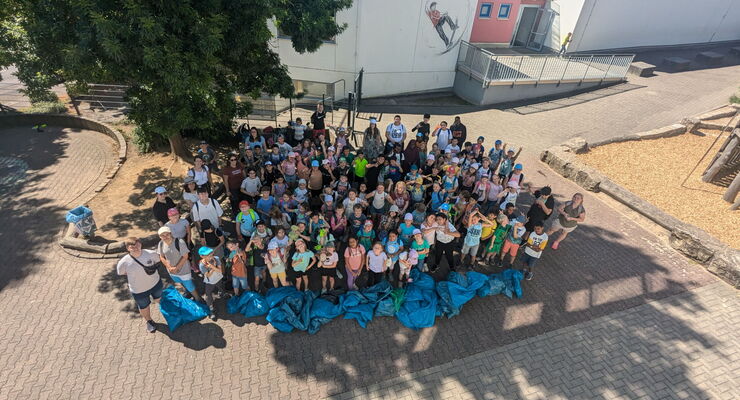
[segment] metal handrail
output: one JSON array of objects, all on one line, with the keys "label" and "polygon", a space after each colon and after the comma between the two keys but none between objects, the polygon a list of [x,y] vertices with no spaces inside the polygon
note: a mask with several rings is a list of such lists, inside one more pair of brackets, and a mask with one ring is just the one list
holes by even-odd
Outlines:
[{"label": "metal handrail", "polygon": [[548,82],[576,82],[580,84],[586,81],[624,80],[631,62],[634,58],[634,54],[581,54],[562,57],[553,55],[500,55],[478,47],[463,41],[460,47],[457,64],[457,69],[466,73],[480,80],[484,88],[492,84],[518,84]]}]

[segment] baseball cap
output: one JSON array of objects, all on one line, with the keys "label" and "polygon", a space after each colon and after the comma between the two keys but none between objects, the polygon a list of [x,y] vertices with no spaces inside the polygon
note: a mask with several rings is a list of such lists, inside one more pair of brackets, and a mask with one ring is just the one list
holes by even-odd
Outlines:
[{"label": "baseball cap", "polygon": [[242,200],[239,204],[240,209],[243,206],[248,206],[251,204],[246,200]]},{"label": "baseball cap", "polygon": [[452,173],[456,172],[455,167],[451,166],[447,168],[448,173],[449,172],[453,172]]},{"label": "baseball cap", "polygon": [[409,168],[412,170],[418,170],[418,166],[415,164],[414,164]]},{"label": "baseball cap", "polygon": [[206,219],[203,219],[201,222],[201,228],[204,230],[212,228],[212,224],[210,220]]},{"label": "baseball cap", "polygon": [[496,140],[495,143],[497,145],[501,145],[502,143],[502,141],[500,140]]},{"label": "baseball cap", "polygon": [[333,195],[327,194],[325,194],[324,197],[324,201],[332,201],[334,200],[332,196]]},{"label": "baseball cap", "polygon": [[422,233],[420,229],[414,229],[412,233],[413,235],[420,234]]},{"label": "baseball cap", "polygon": [[301,184],[305,184],[307,183],[305,179],[299,179],[298,183]]},{"label": "baseball cap", "polygon": [[311,162],[311,166],[314,167],[319,167],[320,164],[319,164],[318,160],[314,160]]},{"label": "baseball cap", "polygon": [[427,118],[427,119],[431,118],[430,114],[426,113],[423,115],[423,118]]},{"label": "baseball cap", "polygon": [[472,163],[470,166],[470,168],[476,169],[476,170],[481,166],[477,163]]},{"label": "baseball cap", "polygon": [[453,157],[451,161],[452,161],[452,163],[458,164],[460,161],[461,160],[457,157]]},{"label": "baseball cap", "polygon": [[435,156],[432,154],[428,154],[427,156],[427,160],[433,160],[433,161],[435,160]]},{"label": "baseball cap", "polygon": [[159,186],[155,188],[154,193],[157,194],[163,194],[167,192],[166,188],[163,187],[163,186]]},{"label": "baseball cap", "polygon": [[389,212],[394,212],[399,213],[400,211],[399,207],[395,204],[390,207]]},{"label": "baseball cap", "polygon": [[377,119],[375,118],[370,118],[369,121],[372,124],[377,124]]},{"label": "baseball cap", "polygon": [[272,162],[271,161],[267,161],[266,163],[265,161],[265,165],[272,165]]},{"label": "baseball cap", "polygon": [[288,157],[295,157],[296,155],[296,153],[294,152],[289,152],[288,155]]},{"label": "baseball cap", "polygon": [[444,150],[445,154],[451,154],[452,152],[452,150],[450,149],[446,149]]},{"label": "baseball cap", "polygon": [[330,160],[326,159],[325,158],[322,162],[323,165],[326,165],[330,163]]},{"label": "baseball cap", "polygon": [[366,225],[372,226],[373,224],[374,223],[370,220],[366,220],[364,224],[364,225],[368,226]]},{"label": "baseball cap", "polygon": [[525,223],[526,221],[526,217],[523,215],[519,215],[518,217],[517,215],[516,221],[520,223]]},{"label": "baseball cap", "polygon": [[442,211],[449,211],[450,207],[449,203],[445,203],[441,205],[439,209]]},{"label": "baseball cap", "polygon": [[413,215],[410,213],[406,213],[404,217],[404,220],[413,220]]},{"label": "baseball cap", "polygon": [[511,148],[507,150],[507,153],[513,153],[515,152],[513,148]]},{"label": "baseball cap", "polygon": [[336,150],[334,146],[331,146],[327,148],[327,151],[331,151],[334,152]]},{"label": "baseball cap", "polygon": [[170,208],[169,210],[168,208],[167,215],[170,216],[177,215],[179,214],[179,210],[178,212],[177,208]]},{"label": "baseball cap", "polygon": [[276,242],[272,242],[272,240],[268,245],[268,250],[274,250],[278,249],[279,246],[278,245]]},{"label": "baseball cap", "polygon": [[158,235],[162,235],[164,233],[172,233],[170,228],[166,226],[163,226],[159,228],[157,233]]},{"label": "baseball cap", "polygon": [[482,136],[480,136],[479,135],[478,140],[484,140],[486,139]]},{"label": "baseball cap", "polygon": [[203,144],[208,144],[206,140],[201,140],[200,142],[201,146]]},{"label": "baseball cap", "polygon": [[507,187],[518,189],[519,189],[519,185],[515,182],[509,182],[507,185]]},{"label": "baseball cap", "polygon": [[188,176],[184,178],[184,184],[187,184],[195,182],[194,178],[192,176]]},{"label": "baseball cap", "polygon": [[521,164],[516,164],[514,168],[514,169],[521,170],[523,169],[523,165]]},{"label": "baseball cap", "polygon": [[333,241],[329,241],[331,242],[326,243],[324,247],[336,248],[335,247],[335,243]]},{"label": "baseball cap", "polygon": [[345,162],[347,161],[345,157],[340,157],[339,160],[339,162]]},{"label": "baseball cap", "polygon": [[198,250],[198,254],[201,256],[206,256],[212,254],[214,250],[212,248],[204,246],[203,246]]}]

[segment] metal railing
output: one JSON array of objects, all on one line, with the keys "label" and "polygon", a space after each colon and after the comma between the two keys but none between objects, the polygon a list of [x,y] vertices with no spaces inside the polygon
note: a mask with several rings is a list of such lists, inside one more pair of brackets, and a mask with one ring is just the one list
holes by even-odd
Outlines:
[{"label": "metal railing", "polygon": [[624,80],[634,55],[630,54],[557,56],[553,55],[498,55],[463,41],[461,43],[457,63],[457,69],[481,81],[483,86],[522,83],[537,84],[541,82],[553,83],[568,82],[603,81]]}]

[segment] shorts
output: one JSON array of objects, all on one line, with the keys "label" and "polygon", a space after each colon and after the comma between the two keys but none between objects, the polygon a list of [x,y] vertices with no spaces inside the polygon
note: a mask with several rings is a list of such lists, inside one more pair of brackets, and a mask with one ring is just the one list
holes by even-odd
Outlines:
[{"label": "shorts", "polygon": [[516,257],[520,244],[515,244],[510,241],[508,240],[509,239],[505,240],[503,245],[502,254],[509,254],[513,257]]},{"label": "shorts", "polygon": [[301,278],[308,275],[307,272],[308,271],[299,271],[295,270],[295,277],[297,278]]},{"label": "shorts", "polygon": [[249,289],[248,282],[246,277],[240,277],[232,276],[232,285],[234,289],[241,288],[239,289],[247,290]]},{"label": "shorts", "polygon": [[254,274],[255,278],[260,277],[260,279],[265,272],[267,268],[266,266],[254,266]]},{"label": "shorts", "polygon": [[385,206],[381,208],[375,208],[372,204],[369,206],[370,212],[371,214],[376,215],[381,215],[386,213],[386,208]]},{"label": "shorts", "polygon": [[162,296],[163,288],[163,284],[161,278],[152,288],[144,292],[138,293],[132,293],[132,296],[139,310],[147,309],[151,303],[150,297],[155,300],[160,298]]},{"label": "shorts", "polygon": [[271,272],[271,276],[274,280],[275,279],[285,280],[287,275],[286,274],[285,272]]},{"label": "shorts", "polygon": [[489,254],[495,254],[500,252],[503,244],[503,241],[496,241],[494,237],[493,239],[491,239],[492,243],[486,248],[486,252]]},{"label": "shorts", "polygon": [[461,256],[468,255],[468,254],[473,257],[476,257],[479,247],[480,243],[474,246],[469,246],[466,244],[464,244],[461,251]]},{"label": "shorts", "polygon": [[550,229],[556,232],[560,230],[562,230],[565,232],[569,233],[573,231],[577,228],[577,225],[573,227],[567,228],[569,227],[563,227],[559,221],[559,218],[555,218],[552,224],[551,225]]},{"label": "shorts", "polygon": [[323,277],[327,277],[336,278],[336,268],[322,268],[324,267],[320,268],[321,276]]},{"label": "shorts", "polygon": [[530,255],[525,252],[522,259],[523,263],[527,265],[530,269],[531,268],[536,264],[539,259],[540,258],[536,257]]},{"label": "shorts", "polygon": [[189,292],[194,292],[196,289],[194,282],[190,279],[183,279],[180,277],[176,275],[171,275],[172,280],[176,283],[180,284]]}]

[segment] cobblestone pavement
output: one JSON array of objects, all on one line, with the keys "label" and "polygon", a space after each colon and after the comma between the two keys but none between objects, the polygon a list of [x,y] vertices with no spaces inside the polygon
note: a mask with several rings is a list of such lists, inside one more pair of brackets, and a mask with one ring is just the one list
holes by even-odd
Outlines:
[{"label": "cobblestone pavement", "polygon": [[[29,173],[17,196],[4,196],[0,216],[0,251],[6,258],[0,273],[0,338],[0,398],[243,398],[318,398],[336,395],[403,376],[407,383],[394,383],[394,390],[424,388],[419,394],[460,397],[478,392],[506,398],[515,384],[522,395],[530,393],[529,384],[542,395],[591,398],[588,388],[632,398],[631,393],[657,393],[659,384],[678,391],[679,384],[692,397],[722,397],[729,382],[737,381],[737,373],[728,367],[737,353],[737,339],[727,327],[737,323],[736,298],[712,275],[673,252],[660,239],[586,193],[588,219],[557,251],[546,250],[534,280],[524,284],[524,299],[510,300],[502,296],[473,300],[452,320],[439,319],[433,328],[411,331],[392,318],[378,318],[364,330],[351,320],[334,320],[315,335],[277,333],[263,318],[246,319],[239,317],[189,324],[170,334],[162,323],[154,336],[145,332],[123,280],[114,274],[114,260],[85,260],[71,257],[53,245],[65,211],[89,193],[89,189],[113,160],[112,143],[106,136],[90,132],[50,131],[40,134],[20,128],[1,132],[0,157],[18,157],[29,163]],[[485,376],[495,364],[485,364],[489,353],[478,357],[487,368],[477,368],[452,392],[445,386],[456,382],[460,361],[482,352],[522,348],[523,352],[502,356],[502,388]],[[538,185],[549,181],[561,200],[578,189],[536,162],[534,153],[523,155],[528,175]],[[553,359],[538,359],[542,338],[564,338],[561,347],[550,349]],[[624,385],[608,392],[610,380],[623,376]],[[546,384],[561,367],[559,388]],[[435,368],[448,380],[425,377]],[[644,381],[624,376],[627,372],[646,375]],[[724,323],[715,315],[728,315]]]},{"label": "cobblestone pavement", "polygon": [[655,399],[740,399],[740,339],[735,328],[740,325],[740,299],[736,290],[721,281],[698,289],[636,307],[477,354],[338,395],[336,399],[367,398],[415,399],[420,398],[451,399],[632,399],[640,398]]}]

